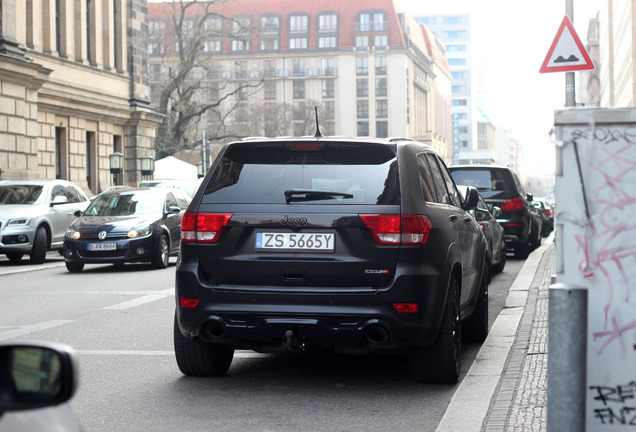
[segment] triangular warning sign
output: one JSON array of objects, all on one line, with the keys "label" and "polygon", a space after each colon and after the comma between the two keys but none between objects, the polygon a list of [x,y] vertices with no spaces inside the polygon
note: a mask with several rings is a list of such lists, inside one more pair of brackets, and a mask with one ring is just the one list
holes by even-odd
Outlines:
[{"label": "triangular warning sign", "polygon": [[541,73],[552,72],[565,72],[595,69],[595,66],[576,32],[569,17],[565,15],[539,72]]}]

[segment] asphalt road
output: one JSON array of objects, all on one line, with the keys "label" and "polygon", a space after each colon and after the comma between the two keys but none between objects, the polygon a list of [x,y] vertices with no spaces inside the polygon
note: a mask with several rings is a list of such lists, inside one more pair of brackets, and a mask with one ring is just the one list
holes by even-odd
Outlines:
[{"label": "asphalt road", "polygon": [[[50,253],[44,265],[34,266],[25,261],[17,265],[0,257],[0,341],[19,340],[49,340],[67,343],[77,350],[81,366],[80,388],[70,404],[86,431],[347,431],[434,431],[458,386],[416,384],[409,379],[406,359],[396,356],[353,356],[318,354],[260,354],[238,350],[228,376],[220,378],[188,378],[179,372],[173,356],[172,341],[174,302],[174,257],[168,270],[153,270],[147,265],[127,265],[122,268],[106,265],[87,265],[81,274],[68,273],[59,254]],[[524,262],[509,257],[504,273],[494,276],[490,288],[491,324],[502,307],[510,286]],[[479,349],[479,344],[466,344],[463,359],[463,374],[468,370]]]}]

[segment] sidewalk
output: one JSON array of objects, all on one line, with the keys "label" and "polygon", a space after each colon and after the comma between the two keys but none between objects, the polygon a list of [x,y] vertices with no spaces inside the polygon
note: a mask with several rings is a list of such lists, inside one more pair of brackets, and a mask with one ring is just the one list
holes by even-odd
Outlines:
[{"label": "sidewalk", "polygon": [[547,428],[548,305],[549,287],[555,268],[555,247],[552,234],[541,247],[531,253],[510,289],[504,308],[495,322],[475,361],[458,388],[437,429],[440,432],[522,432],[545,432]]}]

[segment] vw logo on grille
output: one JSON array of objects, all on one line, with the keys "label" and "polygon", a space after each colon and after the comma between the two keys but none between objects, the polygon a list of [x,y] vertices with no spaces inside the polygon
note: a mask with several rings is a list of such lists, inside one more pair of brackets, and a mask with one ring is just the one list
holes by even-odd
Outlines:
[{"label": "vw logo on grille", "polygon": [[105,231],[100,231],[98,235],[98,239],[102,240],[106,239],[107,235],[107,232]]}]

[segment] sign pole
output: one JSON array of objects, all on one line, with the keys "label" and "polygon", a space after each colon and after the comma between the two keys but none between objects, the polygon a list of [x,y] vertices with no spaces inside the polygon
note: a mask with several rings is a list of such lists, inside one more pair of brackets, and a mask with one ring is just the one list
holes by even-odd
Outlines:
[{"label": "sign pole", "polygon": [[[576,106],[575,81],[575,72],[566,72],[566,100],[565,107],[572,107]],[[566,0],[566,14],[570,19],[573,23],[573,0]]]}]

